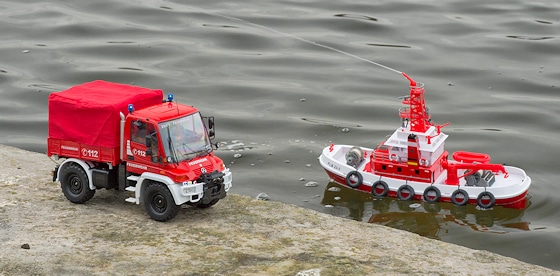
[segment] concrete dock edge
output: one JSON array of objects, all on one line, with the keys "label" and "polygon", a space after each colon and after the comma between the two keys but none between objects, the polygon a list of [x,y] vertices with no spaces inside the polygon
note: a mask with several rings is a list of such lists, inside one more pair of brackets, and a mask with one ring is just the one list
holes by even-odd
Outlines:
[{"label": "concrete dock edge", "polygon": [[127,193],[109,190],[99,190],[87,204],[73,204],[64,198],[58,183],[52,182],[51,171],[56,164],[45,155],[0,144],[0,159],[3,165],[0,170],[0,275],[271,275],[364,275],[385,274],[488,275],[560,275],[560,272],[489,252],[476,250],[427,238],[411,233],[382,226],[354,221],[278,202],[263,201],[231,193],[212,208],[205,209],[186,207],[171,221],[162,223],[151,220],[142,206],[126,203]]}]

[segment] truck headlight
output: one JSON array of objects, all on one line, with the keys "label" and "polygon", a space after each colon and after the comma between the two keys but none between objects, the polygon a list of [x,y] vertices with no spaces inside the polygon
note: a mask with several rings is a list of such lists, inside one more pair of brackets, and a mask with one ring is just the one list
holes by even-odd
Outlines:
[{"label": "truck headlight", "polygon": [[183,189],[183,193],[186,194],[192,194],[196,193],[196,187],[192,186],[185,186],[181,189]]}]

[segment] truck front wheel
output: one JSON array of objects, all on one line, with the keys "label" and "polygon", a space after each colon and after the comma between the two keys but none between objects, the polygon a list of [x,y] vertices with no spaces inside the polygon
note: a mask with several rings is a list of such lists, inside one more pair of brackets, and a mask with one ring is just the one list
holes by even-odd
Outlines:
[{"label": "truck front wheel", "polygon": [[60,176],[61,186],[63,193],[68,200],[74,203],[80,204],[84,203],[92,198],[96,191],[89,188],[89,183],[87,175],[83,169],[79,165],[75,163],[70,164],[65,166],[61,169]]},{"label": "truck front wheel", "polygon": [[176,205],[172,195],[168,188],[164,184],[157,182],[151,182],[146,188],[144,195],[144,200],[143,202],[146,210],[152,219],[163,222],[167,221],[175,217],[178,213],[180,209],[180,206]]}]

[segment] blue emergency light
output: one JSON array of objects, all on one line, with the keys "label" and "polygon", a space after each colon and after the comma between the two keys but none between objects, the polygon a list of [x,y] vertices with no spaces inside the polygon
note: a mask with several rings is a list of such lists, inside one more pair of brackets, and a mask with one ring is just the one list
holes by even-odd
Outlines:
[{"label": "blue emergency light", "polygon": [[171,102],[172,102],[174,97],[173,94],[169,93],[171,94],[168,94],[168,101]]},{"label": "blue emergency light", "polygon": [[134,111],[134,107],[133,104],[128,104],[128,109],[129,113],[132,113]]}]

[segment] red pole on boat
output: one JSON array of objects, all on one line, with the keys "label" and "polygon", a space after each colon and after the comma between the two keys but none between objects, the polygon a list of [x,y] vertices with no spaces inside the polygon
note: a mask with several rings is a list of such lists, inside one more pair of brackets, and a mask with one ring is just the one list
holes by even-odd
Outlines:
[{"label": "red pole on boat", "polygon": [[405,73],[403,72],[401,74],[408,80],[409,80],[411,88],[412,87],[416,87],[416,82],[410,77]]}]

